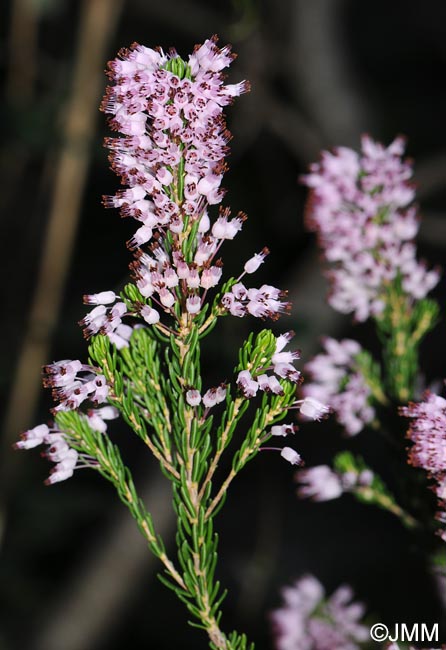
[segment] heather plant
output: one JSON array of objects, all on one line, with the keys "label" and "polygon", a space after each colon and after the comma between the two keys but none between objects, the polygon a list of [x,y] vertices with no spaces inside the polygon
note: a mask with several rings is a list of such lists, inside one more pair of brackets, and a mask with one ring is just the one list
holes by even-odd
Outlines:
[{"label": "heather plant", "polygon": [[[378,359],[355,339],[324,338],[323,351],[305,365],[309,381],[300,389],[302,374],[295,366],[300,354],[290,347],[294,332],[275,334],[270,328],[249,335],[237,354],[233,376],[211,387],[201,371],[202,340],[227,316],[276,320],[291,309],[285,292],[269,284],[249,288],[247,277],[256,272],[270,251],[265,247],[240,265],[239,277],[223,278],[223,246],[240,232],[247,217],[222,205],[225,193],[222,186],[230,137],[223,110],[250,87],[247,81],[228,85],[222,71],[235,59],[229,46],[220,49],[214,36],[184,60],[172,49],[167,53],[134,44],[109,63],[110,85],[101,106],[117,136],[106,139],[112,167],[124,187],[113,196],[104,197],[104,205],[137,222],[137,229],[126,244],[133,254],[130,279],[121,292],[106,290],[83,297],[91,309],[80,322],[89,343],[87,361],[67,359],[44,366],[44,385],[52,390],[54,420],[25,431],[15,446],[20,450],[46,445],[45,456],[55,464],[45,483],[53,484],[70,478],[77,469],[90,468],[112,483],[163,569],[159,579],[183,601],[192,618],[191,624],[206,631],[212,649],[241,650],[254,647],[241,632],[223,632],[221,605],[226,593],[218,581],[218,538],[213,526],[231,484],[241,470],[263,450],[276,452],[293,465],[302,464],[298,451],[275,441],[296,433],[294,413],[317,421],[331,412],[347,437],[359,436],[366,427],[385,439],[398,483],[396,495],[363,457],[342,449],[329,464],[297,470],[298,496],[324,502],[348,492],[362,502],[378,506],[399,517],[408,528],[427,535],[429,552],[438,562],[440,539],[446,540],[446,398],[421,389],[420,343],[438,321],[439,305],[427,295],[439,281],[439,272],[417,259],[415,242],[419,224],[410,163],[403,159],[404,143],[399,137],[387,148],[364,136],[360,154],[344,147],[325,153],[302,180],[311,190],[307,213],[308,226],[317,233],[328,268],[330,306],[360,322],[372,320],[382,352]],[[356,650],[368,640],[369,628],[363,621],[364,607],[355,601],[350,586],[341,586],[328,598],[317,578],[307,575],[283,590],[284,605],[271,615],[278,650]],[[177,518],[176,553],[169,555],[122,456],[118,435],[109,435],[108,422],[120,418],[155,458],[172,490],[172,503]],[[425,476],[430,480],[438,504],[435,512]],[[229,470],[221,476],[222,459]]]},{"label": "heather plant", "polygon": [[335,650],[355,650],[370,638],[370,629],[361,621],[365,609],[362,604],[353,600],[353,592],[349,586],[343,585],[327,598],[322,585],[314,576],[306,575],[293,584],[282,589],[283,607],[274,611],[271,617],[273,627],[276,637],[276,644],[277,650],[321,650],[326,647]]},{"label": "heather plant", "polygon": [[[254,288],[245,286],[247,277],[256,271],[268,253],[266,248],[250,257],[236,278],[223,279],[222,247],[239,233],[247,216],[241,213],[231,218],[230,209],[221,205],[225,192],[221,186],[230,137],[222,110],[250,88],[248,83],[226,84],[222,72],[234,59],[229,46],[219,49],[212,37],[184,60],[173,49],[167,53],[134,44],[109,64],[110,84],[102,105],[117,136],[106,140],[112,166],[125,188],[104,199],[106,207],[119,208],[122,216],[136,220],[138,227],[126,245],[135,255],[130,265],[131,279],[119,294],[109,290],[83,297],[92,310],[80,321],[89,344],[87,362],[68,359],[44,367],[44,386],[51,388],[55,400],[54,421],[26,431],[16,445],[20,450],[46,445],[46,457],[55,464],[46,482],[52,484],[70,478],[79,467],[95,470],[113,485],[164,569],[159,579],[184,602],[196,626],[206,631],[211,649],[247,649],[247,637],[235,631],[227,634],[221,629],[221,604],[225,594],[217,578],[218,539],[213,526],[217,514],[223,506],[229,486],[243,468],[263,449],[276,451],[291,464],[299,464],[300,456],[292,447],[266,444],[295,432],[293,423],[282,423],[292,408],[318,420],[328,409],[314,397],[298,399],[296,389],[302,378],[294,364],[299,352],[287,349],[293,335],[292,331],[276,336],[269,328],[250,335],[240,348],[232,379],[210,387],[201,372],[201,344],[221,319],[227,315],[275,320],[291,308],[284,292],[269,284]],[[121,455],[119,441],[109,436],[107,423],[120,417],[155,457],[172,489],[173,506],[177,517],[176,558],[170,556],[136,488],[130,470]],[[224,454],[230,458],[228,474],[220,478],[216,471]]]}]

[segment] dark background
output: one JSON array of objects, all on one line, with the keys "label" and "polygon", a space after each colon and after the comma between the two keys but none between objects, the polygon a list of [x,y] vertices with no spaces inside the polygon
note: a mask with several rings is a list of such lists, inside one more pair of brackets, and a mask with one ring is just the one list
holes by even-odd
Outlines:
[{"label": "dark background", "polygon": [[[234,136],[225,204],[248,213],[249,219],[238,238],[225,246],[226,271],[237,273],[246,259],[266,244],[272,252],[256,279],[289,289],[294,305],[292,315],[274,328],[295,329],[305,362],[317,351],[319,335],[352,336],[350,319],[336,314],[325,305],[326,290],[313,236],[305,232],[303,221],[305,194],[297,179],[323,147],[338,145],[358,146],[362,131],[387,143],[399,132],[408,136],[408,155],[414,158],[423,221],[419,242],[421,254],[433,264],[442,264],[446,240],[446,5],[443,1],[327,0],[165,0],[156,3],[149,0],[3,0],[0,30],[1,76],[5,95],[1,108],[1,190],[2,336],[1,393],[4,410],[0,481],[0,544],[1,650],[117,650],[123,648],[206,648],[206,637],[188,627],[186,611],[155,578],[158,568],[109,485],[92,473],[77,472],[68,482],[48,488],[41,483],[50,468],[37,451],[20,454],[10,450],[20,431],[46,420],[50,399],[40,389],[40,365],[57,358],[85,358],[86,350],[77,321],[83,317],[82,293],[118,288],[125,279],[130,255],[124,246],[133,226],[101,206],[101,194],[114,194],[119,182],[108,167],[102,140],[109,132],[97,107],[105,86],[104,63],[135,40],[148,46],[174,46],[186,58],[195,44],[216,33],[240,55],[230,72],[231,80],[251,79],[253,92],[239,99],[227,118]],[[438,586],[429,575],[421,545],[390,515],[346,498],[321,505],[296,500],[292,469],[276,455],[263,453],[235,480],[217,525],[221,533],[220,577],[231,593],[224,606],[223,628],[244,630],[260,649],[272,647],[267,613],[280,604],[279,588],[307,572],[315,573],[330,592],[342,583],[351,583],[372,618],[386,622],[442,622]],[[329,461],[335,451],[347,446],[359,452],[392,483],[386,448],[370,432],[346,442],[334,422],[303,425],[292,443],[309,466]],[[174,527],[168,492],[155,464],[125,430],[113,431],[169,545]],[[225,318],[206,347],[208,386],[231,373],[239,343],[253,322]],[[423,347],[422,363],[427,382],[445,376],[444,322]],[[376,350],[372,327],[356,326],[354,335]],[[444,302],[444,279],[435,295]]]}]

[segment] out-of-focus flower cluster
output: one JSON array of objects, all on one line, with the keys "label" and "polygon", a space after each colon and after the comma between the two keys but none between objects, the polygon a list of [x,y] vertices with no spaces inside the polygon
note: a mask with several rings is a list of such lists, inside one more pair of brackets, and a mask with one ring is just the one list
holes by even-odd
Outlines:
[{"label": "out-of-focus flower cluster", "polygon": [[414,299],[423,298],[438,282],[438,271],[427,270],[424,264],[417,261],[414,240],[419,228],[416,208],[412,204],[415,194],[412,183],[412,166],[402,158],[404,151],[404,139],[398,138],[387,148],[364,135],[360,154],[348,148],[340,147],[331,152],[323,152],[321,162],[310,165],[310,173],[303,177],[303,182],[312,190],[308,206],[308,223],[310,228],[317,231],[326,260],[332,265],[328,273],[331,283],[330,305],[341,313],[353,313],[357,320],[364,321],[370,316],[379,316],[385,307],[386,291],[393,282],[401,282],[403,291]]},{"label": "out-of-focus flower cluster", "polygon": [[426,470],[429,476],[435,480],[434,490],[437,496],[440,510],[437,514],[437,518],[444,528],[439,535],[446,541],[446,405],[446,399],[433,393],[427,392],[423,402],[417,403],[409,403],[408,407],[400,407],[400,413],[404,416],[412,419],[407,435],[413,444],[409,450],[409,463],[416,467],[420,467]]},{"label": "out-of-focus flower cluster", "polygon": [[334,412],[337,420],[344,428],[347,434],[353,436],[360,432],[368,423],[372,422],[375,416],[375,410],[371,404],[371,390],[362,374],[358,370],[354,359],[362,352],[361,346],[355,340],[347,339],[339,341],[328,337],[323,340],[324,353],[317,355],[305,365],[305,371],[309,374],[311,381],[303,386],[303,394],[307,397],[312,397],[328,405]]},{"label": "out-of-focus flower cluster", "polygon": [[365,469],[359,472],[352,471],[346,472],[336,471],[326,465],[321,465],[305,469],[299,470],[296,474],[296,481],[300,484],[297,492],[300,497],[313,499],[315,501],[326,501],[338,498],[344,493],[349,492],[354,492],[359,488],[371,486],[374,476],[373,472],[369,469]]},{"label": "out-of-focus flower cluster", "polygon": [[369,628],[360,622],[364,614],[364,606],[357,602],[353,601],[353,592],[349,586],[341,586],[327,599],[323,587],[314,576],[308,575],[297,581],[290,587],[286,587],[282,590],[283,602],[283,607],[274,611],[271,617],[275,636],[275,646],[277,650],[359,650],[359,644],[369,639]]}]

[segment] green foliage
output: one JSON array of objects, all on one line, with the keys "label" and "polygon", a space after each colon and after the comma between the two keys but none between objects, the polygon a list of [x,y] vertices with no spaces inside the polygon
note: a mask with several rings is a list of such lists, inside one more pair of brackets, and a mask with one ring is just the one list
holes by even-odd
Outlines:
[{"label": "green foliage", "polygon": [[[295,384],[281,378],[282,394],[263,393],[261,399],[249,400],[235,386],[227,385],[225,402],[211,416],[203,404],[193,407],[187,403],[186,394],[189,389],[202,390],[200,359],[201,339],[210,332],[220,312],[218,296],[208,318],[205,312],[192,320],[186,315],[168,335],[154,327],[135,328],[128,346],[117,350],[106,336],[99,335],[92,338],[89,348],[90,363],[104,376],[110,389],[107,401],[118,409],[124,420],[155,456],[163,473],[172,482],[173,502],[178,522],[176,539],[178,552],[176,564],[167,557],[163,542],[156,533],[152,519],[138,496],[129,470],[123,463],[118,446],[112,443],[109,437],[92,429],[86,416],[73,412],[62,412],[57,415],[57,423],[68,437],[73,447],[91,459],[91,466],[113,484],[121,500],[129,509],[153,552],[164,564],[165,572],[159,577],[185,604],[194,620],[190,623],[207,631],[211,648],[232,650],[253,648],[244,636],[233,631],[227,638],[220,630],[221,606],[226,594],[215,575],[218,555],[218,537],[214,530],[214,519],[225,501],[230,483],[244,466],[256,456],[262,443],[270,437],[269,427],[284,418],[288,408],[295,400]],[[265,329],[255,336],[251,334],[242,346],[234,373],[248,369],[254,378],[270,367],[277,339],[270,330]],[[146,301],[135,286],[130,283],[124,289],[121,296],[131,314],[138,312],[139,306]],[[221,482],[216,482],[215,473],[224,453],[232,455],[229,472]],[[237,426],[243,417],[243,430],[237,434]],[[183,249],[186,255],[194,253],[187,244]],[[234,280],[230,280],[223,289],[233,285]]]},{"label": "green foliage", "polygon": [[390,397],[400,403],[405,403],[413,398],[415,381],[419,366],[418,353],[419,346],[423,338],[437,323],[439,310],[438,305],[435,301],[426,298],[415,302],[406,294],[401,284],[401,280],[397,278],[387,289],[384,294],[385,308],[383,314],[376,318],[378,333],[383,345],[383,354],[386,372],[386,384]]},{"label": "green foliage", "polygon": [[381,374],[381,368],[379,363],[375,361],[370,353],[363,349],[360,353],[355,356],[355,362],[357,369],[362,375],[371,390],[373,400],[385,405],[389,402],[383,390],[383,384]]}]

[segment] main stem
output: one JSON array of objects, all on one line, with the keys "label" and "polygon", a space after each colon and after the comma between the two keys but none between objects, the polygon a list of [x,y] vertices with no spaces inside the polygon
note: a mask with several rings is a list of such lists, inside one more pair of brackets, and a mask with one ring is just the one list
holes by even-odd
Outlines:
[{"label": "main stem", "polygon": [[[189,502],[189,507],[187,508],[190,530],[190,551],[195,579],[193,580],[194,598],[198,607],[201,621],[206,630],[211,642],[211,647],[220,650],[231,650],[231,645],[226,636],[221,630],[218,622],[219,616],[212,612],[212,592],[215,588],[213,581],[208,574],[208,564],[207,560],[209,538],[213,537],[211,520],[206,521],[206,504],[203,497],[199,492],[199,485],[193,478],[193,470],[196,451],[192,441],[191,425],[195,416],[194,411],[189,405],[184,406],[184,418],[186,425],[186,457],[184,461],[184,473],[185,479],[183,487]],[[186,343],[186,339],[192,328],[188,314],[183,314],[181,332],[177,341],[180,352],[180,367],[183,372],[185,358],[189,351],[189,347]],[[182,372],[181,383],[186,383],[187,379]]]}]

